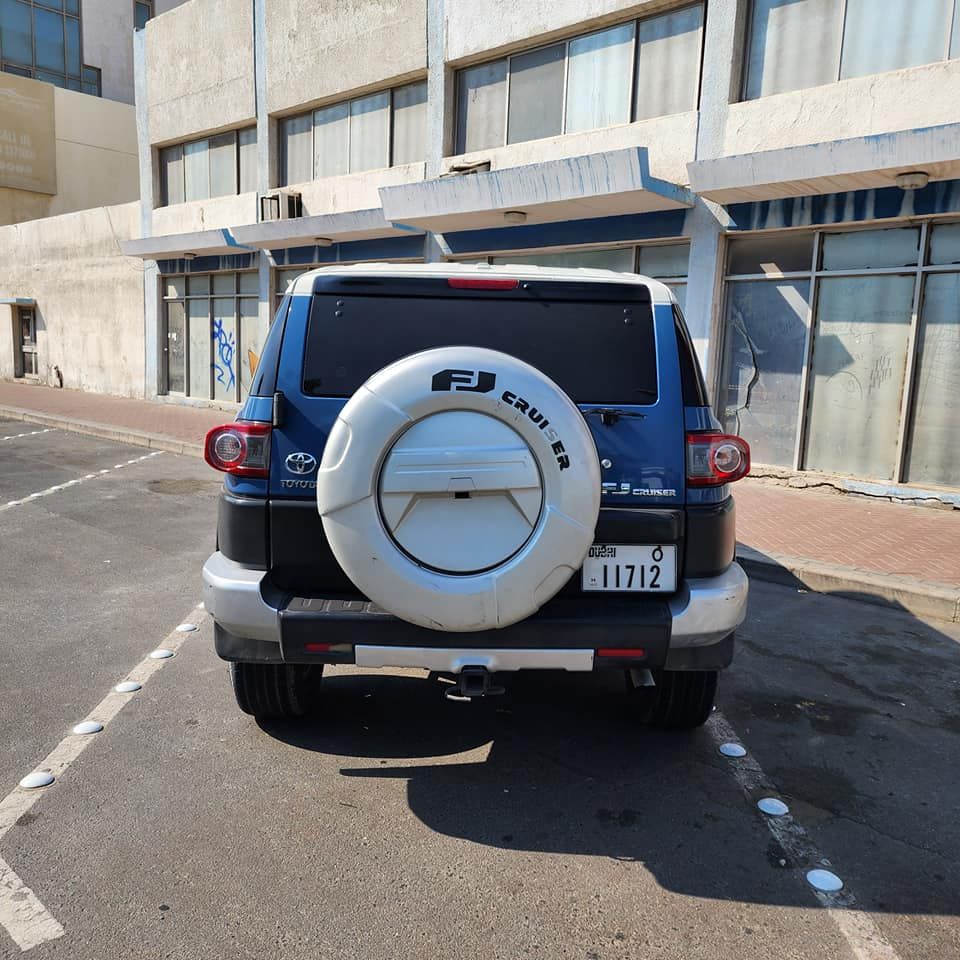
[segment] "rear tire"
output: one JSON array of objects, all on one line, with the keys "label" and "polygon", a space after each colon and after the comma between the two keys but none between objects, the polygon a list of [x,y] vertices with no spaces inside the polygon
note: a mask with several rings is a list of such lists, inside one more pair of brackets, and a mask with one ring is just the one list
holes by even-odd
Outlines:
[{"label": "rear tire", "polygon": [[237,704],[242,711],[261,720],[291,719],[302,717],[310,711],[318,694],[324,665],[272,664],[241,662],[232,662],[230,666],[232,684]]},{"label": "rear tire", "polygon": [[639,686],[635,684],[632,673],[628,670],[626,674],[628,708],[632,716],[641,723],[657,727],[675,729],[692,729],[703,725],[710,716],[713,707],[718,681],[719,671],[679,671],[651,670],[656,686]]}]

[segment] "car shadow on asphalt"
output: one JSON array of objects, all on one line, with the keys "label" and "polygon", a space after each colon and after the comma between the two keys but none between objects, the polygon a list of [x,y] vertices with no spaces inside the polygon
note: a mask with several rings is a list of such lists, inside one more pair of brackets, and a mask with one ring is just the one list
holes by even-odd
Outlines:
[{"label": "car shadow on asphalt", "polygon": [[623,865],[625,879],[632,864],[646,870],[667,890],[697,897],[810,907],[815,902],[799,882],[783,882],[783,850],[771,848],[771,836],[753,812],[706,731],[679,733],[643,729],[625,716],[622,675],[520,674],[508,677],[504,696],[465,704],[444,701],[440,686],[426,679],[384,676],[335,676],[324,680],[324,707],[314,722],[263,724],[263,730],[293,746],[347,758],[339,773],[347,778],[406,779],[409,810],[425,825],[444,836],[506,850],[551,855],[602,857]]},{"label": "car shadow on asphalt", "polygon": [[[801,907],[816,903],[802,878],[809,864],[795,861],[775,840],[706,731],[668,732],[639,727],[625,713],[622,674],[518,673],[505,677],[506,694],[464,704],[444,700],[439,682],[419,677],[335,672],[323,680],[322,704],[316,716],[298,723],[261,723],[267,734],[298,748],[344,758],[342,777],[406,780],[409,811],[438,834],[490,847],[538,854],[604,857],[625,865],[640,864],[667,890],[696,897]],[[959,694],[954,691],[953,718],[924,717],[919,704],[908,722],[890,710],[891,698],[923,693],[917,653],[927,651],[928,669],[945,676],[960,667],[960,647],[954,639],[900,611],[895,622],[879,608],[821,595],[802,597],[774,586],[779,606],[747,620],[734,669],[721,680],[720,705],[816,839],[826,828],[851,821],[850,846],[841,851],[871,882],[857,886],[863,907],[889,913],[960,914],[957,868],[960,840],[955,820],[957,766],[943,763],[945,744],[957,747]],[[840,766],[869,785],[882,800],[868,804],[836,794],[836,807],[808,800],[830,787],[830,771]],[[882,836],[890,824],[919,822],[918,816],[943,820],[934,840],[913,850],[896,835]],[[938,785],[920,801],[915,793],[926,788],[909,765],[922,761],[925,741],[929,746],[930,780]],[[783,618],[790,614],[809,641],[799,656]],[[814,638],[805,616],[832,624]],[[852,729],[866,717],[871,722],[851,741]]]}]

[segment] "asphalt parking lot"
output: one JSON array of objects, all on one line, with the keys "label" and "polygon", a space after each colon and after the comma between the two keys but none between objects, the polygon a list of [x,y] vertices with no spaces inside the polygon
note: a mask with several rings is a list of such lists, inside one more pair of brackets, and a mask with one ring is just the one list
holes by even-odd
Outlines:
[{"label": "asphalt parking lot", "polygon": [[[509,677],[505,696],[467,705],[443,700],[438,685],[412,670],[367,675],[349,667],[329,671],[318,715],[302,723],[259,725],[234,707],[227,669],[212,651],[212,625],[200,609],[199,567],[213,546],[218,479],[196,460],[0,420],[0,957],[77,958],[361,957],[366,958],[842,958],[846,960],[940,960],[960,955],[960,628],[869,605],[755,582],[734,666],[722,679],[718,713],[701,732],[670,735],[631,727],[622,716],[621,678],[542,675]],[[827,867],[845,882],[839,894],[817,895],[804,877],[814,867]],[[56,782],[31,792],[16,786],[23,775],[54,766]],[[767,795],[787,802],[789,816],[770,819],[755,807]],[[103,732],[80,738],[70,728],[90,716],[106,720]],[[717,747],[730,739],[746,747],[746,757],[728,760]],[[125,678],[143,682],[134,694],[110,692]],[[170,660],[148,658],[159,647],[176,648]]]}]

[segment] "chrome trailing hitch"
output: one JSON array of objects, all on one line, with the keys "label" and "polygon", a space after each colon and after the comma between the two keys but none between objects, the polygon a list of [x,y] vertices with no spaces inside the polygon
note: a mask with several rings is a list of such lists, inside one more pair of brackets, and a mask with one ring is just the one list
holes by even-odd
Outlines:
[{"label": "chrome trailing hitch", "polygon": [[506,691],[502,685],[492,683],[493,676],[484,666],[465,666],[460,673],[443,679],[452,680],[452,685],[448,685],[444,691],[444,695],[447,699],[462,702],[467,702],[479,697],[498,695],[502,694]]}]

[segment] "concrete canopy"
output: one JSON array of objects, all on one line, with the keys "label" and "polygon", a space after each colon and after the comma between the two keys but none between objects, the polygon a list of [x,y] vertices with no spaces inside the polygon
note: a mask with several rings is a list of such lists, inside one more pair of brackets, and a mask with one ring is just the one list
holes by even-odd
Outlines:
[{"label": "concrete canopy", "polygon": [[542,223],[692,207],[694,198],[684,187],[651,176],[646,147],[631,148],[547,161],[527,165],[379,188],[384,214],[391,222],[438,232],[505,226],[505,212],[522,211],[526,223]]},{"label": "concrete canopy", "polygon": [[120,241],[121,252],[125,255],[150,260],[176,258],[191,254],[199,256],[225,256],[245,252],[248,248],[238,244],[229,230],[223,228],[196,232],[151,237],[147,238]]},{"label": "concrete canopy", "polygon": [[725,204],[768,200],[894,186],[897,174],[922,170],[933,180],[960,179],[960,122],[935,126],[691,162],[687,166],[693,192],[715,202]]},{"label": "concrete canopy", "polygon": [[382,208],[368,209],[272,221],[232,228],[232,234],[237,241],[245,246],[272,249],[280,249],[314,244],[320,238],[341,242],[407,235],[412,231],[392,225],[385,217]]}]

